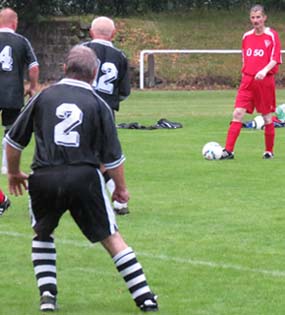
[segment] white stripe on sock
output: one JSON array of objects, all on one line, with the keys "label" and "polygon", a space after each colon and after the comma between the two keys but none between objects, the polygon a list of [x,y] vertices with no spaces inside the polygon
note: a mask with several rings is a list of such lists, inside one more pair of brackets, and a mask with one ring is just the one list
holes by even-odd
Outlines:
[{"label": "white stripe on sock", "polygon": [[47,242],[37,241],[33,241],[32,243],[32,247],[37,248],[53,248],[51,249],[55,248],[55,244],[52,242]]},{"label": "white stripe on sock", "polygon": [[136,278],[132,279],[127,282],[127,287],[130,288],[139,283],[146,281],[146,278],[144,274],[137,276]]},{"label": "white stripe on sock", "polygon": [[36,275],[43,272],[52,272],[56,273],[56,266],[52,265],[38,265],[40,266],[35,266],[34,269]]},{"label": "white stripe on sock", "polygon": [[142,269],[142,265],[141,267],[140,263],[137,263],[127,268],[122,270],[121,272],[120,270],[121,275],[124,277],[135,272],[136,271]]},{"label": "white stripe on sock", "polygon": [[135,253],[131,252],[133,253],[130,253],[122,257],[116,264],[117,268],[118,267],[127,262],[135,258],[136,258],[136,257]]},{"label": "white stripe on sock", "polygon": [[56,260],[56,254],[50,253],[32,253],[32,259],[33,261],[38,260]]},{"label": "white stripe on sock", "polygon": [[116,255],[112,258],[113,260],[116,264],[117,266],[118,261],[125,256],[133,252],[133,251],[131,247],[127,247],[127,248],[123,250]]},{"label": "white stripe on sock", "polygon": [[39,278],[37,282],[38,283],[38,287],[40,287],[47,284],[52,284],[56,285],[57,283],[57,281],[55,277],[41,277],[43,278]]}]

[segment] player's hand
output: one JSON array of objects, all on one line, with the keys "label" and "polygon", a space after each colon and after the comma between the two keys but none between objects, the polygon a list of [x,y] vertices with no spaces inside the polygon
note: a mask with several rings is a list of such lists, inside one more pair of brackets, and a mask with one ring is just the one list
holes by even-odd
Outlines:
[{"label": "player's hand", "polygon": [[24,96],[29,96],[29,98],[33,97],[37,92],[35,89],[29,88],[25,90]]},{"label": "player's hand", "polygon": [[20,173],[14,174],[8,173],[8,178],[9,190],[10,194],[17,196],[22,195],[25,190],[27,190],[28,186],[27,183],[28,175],[22,172],[18,172]]},{"label": "player's hand", "polygon": [[258,80],[262,80],[266,77],[267,73],[267,71],[263,69],[264,70],[259,71],[255,76],[255,79]]},{"label": "player's hand", "polygon": [[113,193],[112,197],[112,201],[116,201],[120,203],[127,203],[129,199],[130,198],[129,193],[127,189],[118,189],[116,188]]}]

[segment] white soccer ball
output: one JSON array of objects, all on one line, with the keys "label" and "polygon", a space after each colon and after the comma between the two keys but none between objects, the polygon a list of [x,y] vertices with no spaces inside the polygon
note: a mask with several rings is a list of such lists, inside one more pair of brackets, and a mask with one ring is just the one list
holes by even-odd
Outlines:
[{"label": "white soccer ball", "polygon": [[282,105],[277,106],[275,113],[276,112],[277,119],[278,118],[283,124],[285,121],[285,104],[280,104]]},{"label": "white soccer ball", "polygon": [[253,127],[259,130],[261,130],[264,126],[264,120],[262,116],[260,114],[258,117],[257,115],[254,119],[255,126]]},{"label": "white soccer ball", "polygon": [[221,145],[219,143],[215,142],[208,142],[203,146],[202,153],[203,157],[208,160],[218,160],[222,157],[223,149]]}]

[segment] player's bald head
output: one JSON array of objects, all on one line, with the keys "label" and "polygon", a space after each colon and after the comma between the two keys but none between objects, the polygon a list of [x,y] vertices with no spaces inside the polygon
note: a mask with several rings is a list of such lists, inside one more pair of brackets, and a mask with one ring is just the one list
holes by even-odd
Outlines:
[{"label": "player's bald head", "polygon": [[109,40],[112,38],[115,32],[115,25],[113,20],[107,17],[103,16],[99,17],[98,17],[93,20],[91,26],[91,35],[92,37],[105,38]]},{"label": "player's bald head", "polygon": [[66,59],[65,68],[66,77],[84,81],[90,83],[92,82],[95,76],[97,68],[97,64],[98,64],[96,55],[95,55],[94,51],[87,47],[78,45],[72,48],[69,52]]},{"label": "player's bald head", "polygon": [[5,8],[0,11],[0,27],[10,27],[14,29],[18,28],[17,27],[18,20],[18,16],[16,12],[10,8]]}]

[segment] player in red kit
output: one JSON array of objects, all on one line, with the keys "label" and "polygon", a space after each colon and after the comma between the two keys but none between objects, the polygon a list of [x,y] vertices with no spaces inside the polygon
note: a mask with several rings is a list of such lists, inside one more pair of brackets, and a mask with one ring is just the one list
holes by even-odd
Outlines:
[{"label": "player in red kit", "polygon": [[273,154],[274,140],[275,136],[274,125],[272,119],[272,113],[274,113],[276,108],[275,83],[274,75],[278,72],[278,65],[282,63],[281,54],[281,47],[279,37],[277,32],[271,28],[265,26],[266,17],[263,6],[259,5],[254,5],[250,11],[250,19],[253,29],[245,33],[242,40],[242,77],[239,89],[236,97],[232,121],[228,130],[225,147],[223,151],[222,159],[234,159],[234,147],[241,130],[243,117],[247,113],[252,114],[254,109],[263,116],[264,122],[265,151],[263,155],[263,159],[273,159]]}]

